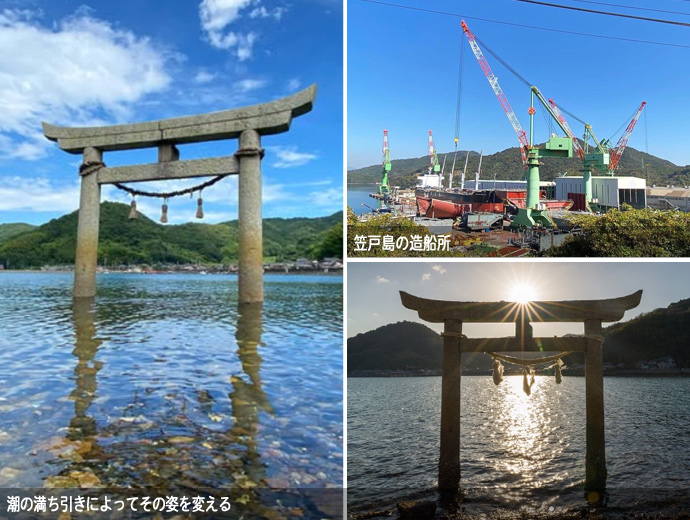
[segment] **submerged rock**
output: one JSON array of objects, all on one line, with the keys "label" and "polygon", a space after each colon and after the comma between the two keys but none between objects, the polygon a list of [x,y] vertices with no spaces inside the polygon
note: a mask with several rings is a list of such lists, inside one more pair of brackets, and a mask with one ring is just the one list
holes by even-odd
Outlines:
[{"label": "submerged rock", "polygon": [[399,513],[400,520],[425,520],[434,518],[436,509],[436,503],[433,501],[404,501],[396,503]]}]

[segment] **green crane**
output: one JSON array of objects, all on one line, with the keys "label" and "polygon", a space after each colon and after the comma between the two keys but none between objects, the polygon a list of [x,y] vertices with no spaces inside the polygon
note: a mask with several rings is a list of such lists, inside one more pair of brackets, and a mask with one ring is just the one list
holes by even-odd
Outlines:
[{"label": "green crane", "polygon": [[[581,147],[578,140],[573,134],[567,122],[553,99],[549,99],[549,104],[566,130],[566,134],[573,140],[573,147],[583,163],[583,177],[584,191],[587,204],[592,203],[591,171],[595,168],[605,175],[613,176],[625,148],[642,110],[647,102],[642,102],[614,149],[610,147],[610,139],[599,141],[594,134],[590,125],[568,112],[570,116],[581,122],[585,128],[583,139],[585,149]],[[589,147],[589,141],[591,137],[597,148],[590,154]],[[595,205],[592,209],[597,209]]]},{"label": "green crane", "polygon": [[530,119],[529,146],[527,150],[527,160],[528,174],[526,207],[520,209],[511,226],[516,227],[533,227],[539,225],[549,228],[554,226],[553,221],[546,210],[540,203],[539,176],[539,159],[547,157],[559,157],[570,158],[573,154],[572,138],[566,137],[559,137],[552,134],[542,149],[534,146],[534,115],[536,111],[534,107],[534,100],[535,96],[563,131],[567,133],[566,129],[553,111],[544,97],[536,86],[531,86],[531,103],[528,111]]},{"label": "green crane", "polygon": [[[560,137],[552,136],[542,149],[534,146],[533,141],[534,99],[535,95],[560,127],[565,131],[564,127],[550,107],[537,87],[531,85],[531,105],[529,110],[530,120],[530,129],[529,140],[500,86],[487,61],[477,43],[478,38],[471,32],[463,19],[461,26],[480,65],[509,120],[519,140],[523,164],[528,168],[527,185],[527,199],[525,208],[520,208],[518,214],[511,225],[515,227],[531,227],[539,225],[546,227],[554,227],[554,223],[540,202],[539,191],[539,159],[545,157],[572,157],[572,140],[568,137]],[[518,75],[528,85],[530,84]],[[496,53],[490,52],[496,57]]]},{"label": "green crane", "polygon": [[383,145],[382,176],[379,188],[379,193],[381,197],[379,200],[379,209],[385,206],[385,203],[390,199],[390,191],[388,183],[388,174],[391,170],[390,152],[388,144],[388,130],[383,129]]}]

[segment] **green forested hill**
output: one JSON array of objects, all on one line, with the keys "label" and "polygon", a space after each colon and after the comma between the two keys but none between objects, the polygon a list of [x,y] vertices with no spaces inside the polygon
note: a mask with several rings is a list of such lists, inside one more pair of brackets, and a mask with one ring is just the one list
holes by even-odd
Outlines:
[{"label": "green forested hill", "polygon": [[[682,168],[668,161],[640,151],[627,147],[621,159],[616,174],[620,176],[628,176],[647,177],[649,185],[656,184],[690,185],[690,166]],[[493,154],[483,156],[481,179],[502,179],[521,180],[524,174],[519,148],[515,147]],[[393,160],[388,183],[406,188],[413,187],[417,182],[416,177],[426,172],[429,162],[428,155],[418,158]],[[549,158],[543,160],[540,169],[540,179],[551,180],[564,173],[575,176],[581,175],[581,161],[576,158],[567,159]],[[373,165],[364,168],[348,171],[348,183],[375,183],[381,181],[381,165]],[[479,162],[479,153],[470,150],[466,176],[466,181],[473,181]],[[458,187],[467,152],[459,150],[456,161],[453,186]],[[445,184],[453,161],[453,153],[439,154],[439,163],[446,155]]]},{"label": "green forested hill", "polygon": [[[237,245],[238,225],[237,221],[214,224],[193,223],[163,226],[140,214],[136,220],[129,220],[129,206],[117,203],[103,202],[101,208],[99,242],[99,262],[109,265],[132,264],[181,263],[235,263],[237,258]],[[342,257],[342,211],[327,217],[312,218],[264,219],[264,254],[267,259],[292,260],[303,257],[312,259],[330,256]],[[73,263],[76,240],[77,211],[40,226],[0,241],[0,262],[13,268],[26,268]]]},{"label": "green forested hill", "polygon": [[29,224],[21,223],[13,223],[11,224],[0,224],[0,242],[13,236],[23,233],[32,229],[36,227]]}]

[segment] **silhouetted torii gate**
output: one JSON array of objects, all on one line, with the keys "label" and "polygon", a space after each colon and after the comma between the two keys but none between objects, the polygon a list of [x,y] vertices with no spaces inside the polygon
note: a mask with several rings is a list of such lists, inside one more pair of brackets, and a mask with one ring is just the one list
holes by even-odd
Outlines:
[{"label": "silhouetted torii gate", "polygon": [[[403,307],[417,311],[420,319],[435,323],[444,323],[443,346],[441,425],[439,471],[439,491],[457,491],[460,480],[460,439],[461,353],[535,351],[585,352],[586,416],[586,471],[585,490],[604,491],[607,477],[605,450],[602,338],[602,322],[620,321],[626,311],[639,306],[642,290],[627,296],[613,299],[548,302],[532,302],[525,304],[509,302],[456,302],[425,299],[400,291]],[[532,338],[530,322],[584,322],[584,336],[568,337]],[[516,322],[516,336],[506,338],[468,338],[462,335],[462,323],[505,323]]]},{"label": "silhouetted torii gate", "polygon": [[[99,127],[68,128],[43,123],[43,132],[48,139],[58,142],[61,149],[73,154],[84,154],[81,170],[81,189],[75,261],[74,297],[94,297],[96,290],[95,278],[97,263],[101,185],[107,184],[239,174],[238,197],[239,251],[238,255],[239,273],[239,303],[263,302],[262,197],[261,162],[264,153],[261,147],[261,136],[287,132],[293,117],[303,115],[312,109],[316,93],[316,84],[295,94],[267,103],[230,110],[149,122]],[[179,161],[179,151],[176,145],[235,138],[239,140],[239,148],[233,156]],[[116,167],[106,167],[103,161],[103,152],[158,147],[158,163]]]}]

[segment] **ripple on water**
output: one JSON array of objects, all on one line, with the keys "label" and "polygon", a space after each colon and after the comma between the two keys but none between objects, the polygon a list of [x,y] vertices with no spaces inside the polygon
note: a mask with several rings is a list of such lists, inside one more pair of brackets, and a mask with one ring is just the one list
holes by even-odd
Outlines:
[{"label": "ripple on water", "polygon": [[[523,394],[521,377],[509,376],[498,387],[487,377],[462,377],[461,399],[461,483],[468,507],[482,513],[499,506],[514,511],[516,507],[526,507],[533,511],[583,506],[585,439],[585,378],[566,377],[560,386],[551,377],[537,377],[530,397]],[[433,497],[433,489],[436,484],[439,444],[441,378],[437,377],[421,378],[352,378],[348,380],[348,505],[352,510],[392,506],[402,496],[420,493]],[[682,411],[690,408],[690,379],[605,378],[608,485],[610,489],[609,506],[627,509],[633,504],[651,509],[677,504],[675,494],[690,490],[690,415]],[[690,497],[684,495],[685,504],[690,506]]]},{"label": "ripple on water", "polygon": [[[75,480],[86,472],[107,486],[177,485],[192,489],[205,486],[252,494],[257,486],[296,487],[342,486],[342,280],[335,278],[284,276],[266,277],[266,301],[262,310],[246,309],[238,314],[235,277],[223,276],[160,276],[112,275],[99,277],[99,294],[92,308],[72,308],[69,275],[4,273],[0,278],[0,302],[8,302],[0,316],[0,467],[11,468],[0,473],[0,486],[39,486],[57,477]],[[261,499],[247,505],[248,511],[260,517]]]}]

